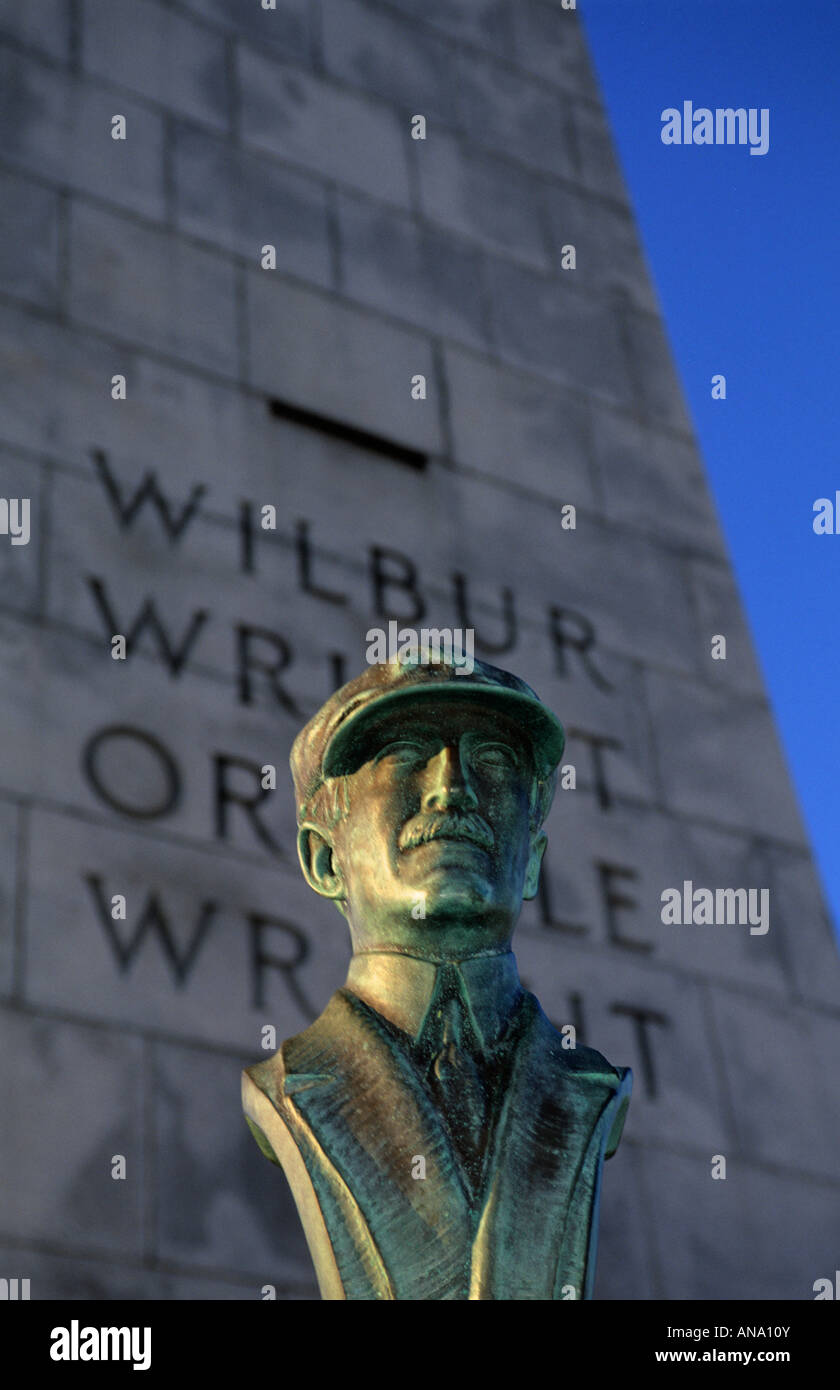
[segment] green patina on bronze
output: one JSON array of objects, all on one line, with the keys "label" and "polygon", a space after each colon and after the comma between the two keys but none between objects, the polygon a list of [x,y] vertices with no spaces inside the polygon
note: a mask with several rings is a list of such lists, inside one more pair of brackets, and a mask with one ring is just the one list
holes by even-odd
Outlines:
[{"label": "green patina on bronze", "polygon": [[283,1167],[295,1198],[324,1299],[566,1299],[592,1296],[602,1167],[618,1146],[630,1093],[631,1073],[580,1044],[570,1049],[520,982],[510,944],[523,899],[535,897],[564,735],[559,722],[520,679],[476,660],[471,672],[431,660],[374,665],[331,697],[297,737],[290,757],[297,801],[300,864],[311,888],[334,902],[349,924],[353,955],[346,982],[311,1026],[243,1074],[243,1109],[262,1152]]}]

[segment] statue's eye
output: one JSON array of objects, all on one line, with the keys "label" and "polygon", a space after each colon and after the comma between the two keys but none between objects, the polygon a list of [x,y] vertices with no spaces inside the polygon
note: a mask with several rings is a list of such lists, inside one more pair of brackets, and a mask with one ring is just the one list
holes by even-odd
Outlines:
[{"label": "statue's eye", "polygon": [[417,761],[423,756],[424,750],[423,745],[414,740],[403,739],[394,741],[386,745],[376,753],[375,762],[378,763],[386,758],[400,764],[405,764]]},{"label": "statue's eye", "polygon": [[473,751],[473,760],[481,766],[506,768],[517,766],[518,760],[515,751],[507,745],[494,743],[488,743],[477,746]]}]

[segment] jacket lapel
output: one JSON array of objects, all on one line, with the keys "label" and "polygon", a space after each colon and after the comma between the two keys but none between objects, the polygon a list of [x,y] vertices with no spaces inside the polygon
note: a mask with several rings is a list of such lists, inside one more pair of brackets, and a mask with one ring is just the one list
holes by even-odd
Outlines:
[{"label": "jacket lapel", "polygon": [[564,1052],[560,1038],[531,994],[522,1006],[527,1011],[519,1037],[510,1083],[493,1141],[486,1199],[473,1250],[470,1299],[531,1300],[590,1297],[597,1224],[592,1220],[593,1198],[597,1198],[605,1149],[616,1147],[632,1078],[611,1068],[602,1056],[587,1047]]},{"label": "jacket lapel", "polygon": [[468,1201],[449,1140],[411,1064],[378,1015],[348,990],[339,990],[315,1025],[283,1046],[285,1100],[300,1116],[353,1195],[399,1299],[465,1299],[471,1230]]}]

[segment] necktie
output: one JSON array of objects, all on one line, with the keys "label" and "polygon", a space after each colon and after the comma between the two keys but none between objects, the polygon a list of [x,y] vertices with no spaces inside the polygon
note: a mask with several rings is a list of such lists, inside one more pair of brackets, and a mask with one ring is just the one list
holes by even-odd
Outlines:
[{"label": "necktie", "polygon": [[479,1185],[487,1132],[488,1097],[478,1062],[478,1043],[465,1006],[456,969],[449,963],[440,967],[424,1038],[427,1056],[431,1052],[427,1073],[427,1083],[447,1127],[468,1178],[474,1187]]}]

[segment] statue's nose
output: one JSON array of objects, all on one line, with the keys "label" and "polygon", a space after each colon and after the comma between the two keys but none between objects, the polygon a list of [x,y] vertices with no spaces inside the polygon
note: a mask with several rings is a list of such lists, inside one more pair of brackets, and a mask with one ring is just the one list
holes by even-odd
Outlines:
[{"label": "statue's nose", "polygon": [[430,811],[453,809],[472,810],[477,806],[477,798],[462,763],[458,745],[446,746],[426,764],[427,785],[423,798],[423,809]]}]

